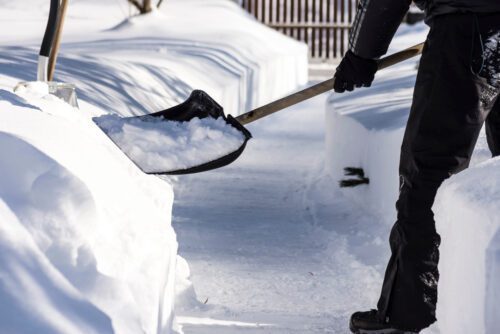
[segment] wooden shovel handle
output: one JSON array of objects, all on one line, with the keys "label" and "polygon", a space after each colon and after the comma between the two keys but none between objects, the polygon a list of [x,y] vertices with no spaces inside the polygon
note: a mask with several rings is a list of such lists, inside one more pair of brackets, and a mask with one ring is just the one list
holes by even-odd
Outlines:
[{"label": "wooden shovel handle", "polygon": [[[243,125],[247,124],[276,112],[333,89],[334,83],[334,78],[333,78],[320,83],[280,99],[236,117],[236,120]],[[424,43],[421,43],[381,59],[378,62],[378,70],[383,69],[413,57],[420,54],[422,51]]]},{"label": "wooden shovel handle", "polygon": [[48,81],[52,81],[54,75],[57,58],[60,46],[60,44],[65,18],[69,0],[62,0],[61,5],[59,8],[57,25],[54,42],[54,45],[49,57],[48,74]]}]

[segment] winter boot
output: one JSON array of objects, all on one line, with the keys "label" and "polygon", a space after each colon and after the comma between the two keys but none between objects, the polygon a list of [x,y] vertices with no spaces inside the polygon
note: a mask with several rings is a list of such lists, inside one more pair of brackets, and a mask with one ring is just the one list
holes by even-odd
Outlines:
[{"label": "winter boot", "polygon": [[419,331],[404,330],[398,329],[393,326],[389,323],[381,319],[379,315],[377,310],[373,310],[365,312],[357,312],[352,315],[350,321],[350,329],[352,333],[359,334],[417,334]]}]

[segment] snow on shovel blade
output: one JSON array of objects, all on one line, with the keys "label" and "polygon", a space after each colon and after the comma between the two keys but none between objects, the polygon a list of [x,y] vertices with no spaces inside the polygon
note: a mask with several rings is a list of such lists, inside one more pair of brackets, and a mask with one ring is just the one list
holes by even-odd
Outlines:
[{"label": "snow on shovel blade", "polygon": [[222,107],[203,91],[195,90],[185,102],[174,107],[155,113],[142,116],[123,118],[116,115],[107,115],[95,118],[95,122],[130,159],[147,174],[168,175],[176,175],[202,172],[226,166],[236,160],[245,149],[247,141],[252,137],[250,132],[230,115],[226,117]]}]

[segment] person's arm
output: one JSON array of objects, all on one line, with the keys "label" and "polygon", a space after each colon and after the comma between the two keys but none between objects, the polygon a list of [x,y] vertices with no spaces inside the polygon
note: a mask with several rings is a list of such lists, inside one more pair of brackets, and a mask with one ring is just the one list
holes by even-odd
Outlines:
[{"label": "person's arm", "polygon": [[349,45],[349,49],[357,56],[369,59],[375,59],[379,58],[386,53],[390,43],[400,24],[405,14],[408,12],[412,0],[360,0],[352,29],[350,33]]},{"label": "person's arm", "polygon": [[356,87],[370,87],[378,68],[376,60],[386,53],[389,45],[411,3],[411,0],[360,0],[356,15],[350,35],[348,51],[337,68],[335,75],[334,91],[338,92],[351,91]]}]

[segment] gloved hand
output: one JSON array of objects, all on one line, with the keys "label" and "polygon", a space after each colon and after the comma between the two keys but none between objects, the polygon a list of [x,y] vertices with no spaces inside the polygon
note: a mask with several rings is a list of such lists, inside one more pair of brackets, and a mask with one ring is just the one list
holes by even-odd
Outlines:
[{"label": "gloved hand", "polygon": [[349,50],[345,55],[336,70],[334,77],[335,78],[334,87],[335,92],[341,93],[346,91],[352,91],[356,87],[370,87],[378,68],[377,61],[373,59],[366,59],[358,56]]}]

